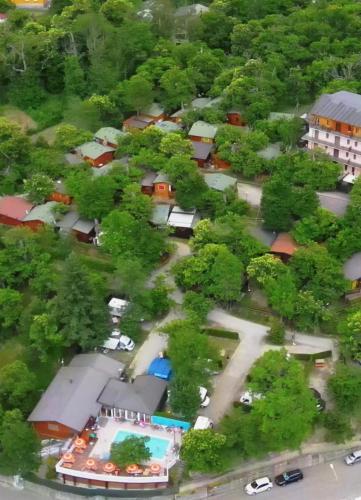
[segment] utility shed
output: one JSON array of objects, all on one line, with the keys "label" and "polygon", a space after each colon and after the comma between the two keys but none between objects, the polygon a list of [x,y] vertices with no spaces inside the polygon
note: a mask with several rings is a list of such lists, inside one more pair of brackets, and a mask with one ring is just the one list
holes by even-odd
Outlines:
[{"label": "utility shed", "polygon": [[204,179],[209,188],[222,192],[229,188],[235,188],[237,183],[237,179],[227,175],[220,173],[204,173]]},{"label": "utility shed", "polygon": [[178,236],[188,238],[193,234],[193,229],[197,223],[200,219],[195,209],[191,210],[183,210],[178,206],[174,206],[169,217],[168,221],[168,225],[175,228],[175,234]]},{"label": "utility shed", "polygon": [[83,160],[88,162],[94,167],[100,167],[112,161],[114,157],[115,149],[112,147],[106,146],[95,141],[91,141],[81,145],[76,148],[76,150]]}]

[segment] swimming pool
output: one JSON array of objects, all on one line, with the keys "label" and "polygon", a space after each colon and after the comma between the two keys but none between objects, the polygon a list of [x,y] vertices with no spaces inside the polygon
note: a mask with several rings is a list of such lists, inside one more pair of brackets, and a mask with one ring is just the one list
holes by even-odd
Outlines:
[{"label": "swimming pool", "polygon": [[[171,440],[156,437],[146,436],[150,439],[146,443],[146,445],[149,449],[153,458],[162,459],[166,456],[169,446]],[[114,442],[122,442],[127,438],[133,436],[140,437],[144,437],[145,435],[143,434],[125,431],[119,430],[115,437]]]}]

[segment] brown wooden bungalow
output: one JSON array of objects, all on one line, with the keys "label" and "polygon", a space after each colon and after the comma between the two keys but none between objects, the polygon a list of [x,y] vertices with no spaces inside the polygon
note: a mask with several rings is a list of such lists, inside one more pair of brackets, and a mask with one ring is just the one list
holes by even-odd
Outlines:
[{"label": "brown wooden bungalow", "polygon": [[54,201],[65,204],[66,205],[70,205],[72,202],[72,197],[68,194],[66,192],[65,186],[62,180],[59,180],[54,183],[54,190],[50,195],[48,199],[48,201]]},{"label": "brown wooden bungalow", "polygon": [[233,109],[227,112],[227,118],[228,122],[230,125],[239,126],[245,126],[246,122],[242,115],[240,111],[235,109]]},{"label": "brown wooden bungalow", "polygon": [[209,161],[211,157],[211,153],[214,147],[212,143],[203,142],[195,141],[191,141],[193,152],[192,159],[194,159],[197,163],[199,167],[205,167],[207,162]]},{"label": "brown wooden bungalow", "polygon": [[154,124],[154,120],[152,118],[144,116],[145,115],[137,115],[139,116],[134,115],[123,121],[123,132],[132,132],[139,131],[143,130],[153,124]]},{"label": "brown wooden bungalow", "polygon": [[147,195],[152,196],[154,191],[154,181],[157,177],[157,173],[150,171],[145,174],[145,175],[141,180],[141,191],[142,193]]},{"label": "brown wooden bungalow", "polygon": [[194,123],[189,131],[188,136],[191,141],[209,143],[213,144],[217,131],[217,126],[207,123],[203,121],[199,120]]},{"label": "brown wooden bungalow", "polygon": [[154,196],[160,198],[164,200],[168,200],[174,198],[174,191],[172,190],[172,186],[168,176],[162,173],[159,173],[153,182],[154,190]]},{"label": "brown wooden bungalow", "polygon": [[15,226],[23,224],[23,220],[33,207],[33,205],[25,199],[21,197],[17,196],[7,196],[0,198],[0,223],[2,224]]},{"label": "brown wooden bungalow", "polygon": [[101,144],[95,141],[90,141],[76,148],[76,152],[82,159],[84,161],[88,163],[93,167],[100,167],[109,163],[114,159],[115,149],[111,147]]},{"label": "brown wooden bungalow", "polygon": [[292,236],[288,233],[279,233],[273,243],[270,249],[271,253],[279,257],[283,262],[287,262],[294,253],[298,250],[299,246],[295,241]]}]

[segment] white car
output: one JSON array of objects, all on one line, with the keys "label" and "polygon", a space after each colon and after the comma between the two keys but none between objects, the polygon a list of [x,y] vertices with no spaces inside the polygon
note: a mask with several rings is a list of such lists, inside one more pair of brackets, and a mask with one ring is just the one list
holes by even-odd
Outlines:
[{"label": "white car", "polygon": [[200,386],[199,388],[199,392],[201,401],[200,407],[203,408],[205,408],[209,406],[210,400],[209,396],[207,394],[207,389],[204,387]]},{"label": "white car", "polygon": [[134,341],[127,336],[123,335],[122,334],[119,338],[119,340],[118,349],[121,350],[131,351],[134,349],[135,345]]},{"label": "white car", "polygon": [[352,465],[361,461],[361,450],[357,450],[346,456],[344,460],[347,465]]},{"label": "white car", "polygon": [[269,477],[263,477],[253,481],[245,486],[245,490],[246,494],[250,495],[254,495],[260,493],[270,490],[273,486],[273,484]]},{"label": "white car", "polygon": [[263,395],[259,393],[254,393],[250,391],[246,391],[241,395],[240,400],[241,403],[246,405],[251,406],[255,400],[257,400],[262,399]]}]

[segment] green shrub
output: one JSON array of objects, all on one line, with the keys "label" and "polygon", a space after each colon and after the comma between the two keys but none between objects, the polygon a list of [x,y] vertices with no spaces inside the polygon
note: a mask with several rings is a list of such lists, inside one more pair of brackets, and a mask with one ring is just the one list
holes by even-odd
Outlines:
[{"label": "green shrub", "polygon": [[351,439],[354,434],[350,422],[350,418],[346,415],[340,413],[340,412],[335,411],[333,412],[326,412],[323,417],[325,427],[327,431],[326,436],[326,441],[334,442],[338,444],[343,443]]},{"label": "green shrub", "polygon": [[286,334],[284,325],[280,320],[276,318],[272,318],[271,323],[270,329],[268,330],[268,334],[267,339],[271,344],[278,345],[283,345],[285,342],[285,334]]},{"label": "green shrub", "polygon": [[201,331],[207,335],[215,337],[226,338],[234,340],[239,340],[239,336],[237,332],[220,329],[214,328],[203,328]]},{"label": "green shrub", "polygon": [[55,466],[58,461],[58,458],[50,456],[50,457],[47,458],[46,461],[47,468],[45,478],[51,480],[55,480],[57,477],[57,473],[55,469]]},{"label": "green shrub", "polygon": [[62,99],[56,96],[52,96],[46,100],[42,103],[36,108],[31,107],[27,110],[30,116],[36,121],[37,125],[37,130],[41,130],[48,127],[55,125],[63,120],[63,113],[64,105]]}]

